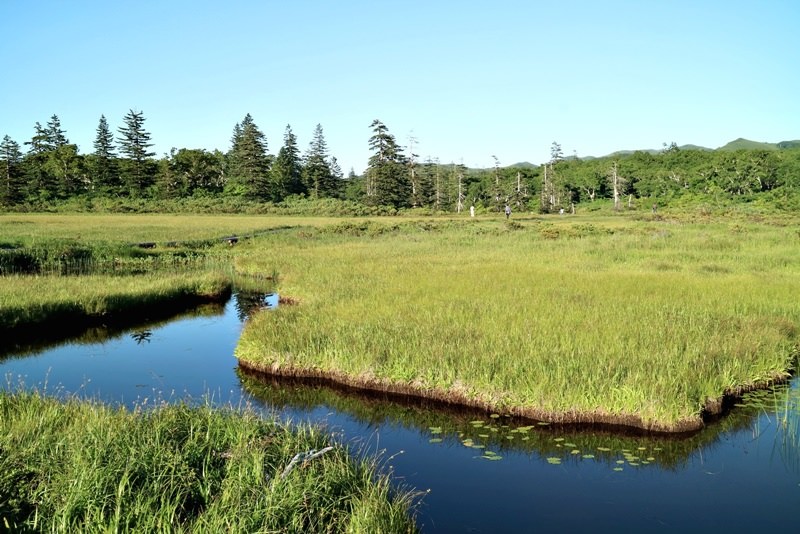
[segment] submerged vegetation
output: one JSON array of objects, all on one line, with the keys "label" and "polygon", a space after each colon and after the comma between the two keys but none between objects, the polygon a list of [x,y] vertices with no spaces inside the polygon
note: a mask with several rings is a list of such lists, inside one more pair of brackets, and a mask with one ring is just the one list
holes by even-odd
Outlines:
[{"label": "submerged vegetation", "polygon": [[[386,476],[378,476],[375,462],[354,459],[346,449],[332,443],[331,438],[315,427],[289,428],[247,412],[167,404],[133,413],[98,404],[73,400],[61,403],[35,392],[0,392],[0,529],[22,532],[132,531],[145,532],[415,532],[408,510],[414,497],[409,492],[392,490]],[[305,453],[325,450],[325,454],[297,463]]]}]

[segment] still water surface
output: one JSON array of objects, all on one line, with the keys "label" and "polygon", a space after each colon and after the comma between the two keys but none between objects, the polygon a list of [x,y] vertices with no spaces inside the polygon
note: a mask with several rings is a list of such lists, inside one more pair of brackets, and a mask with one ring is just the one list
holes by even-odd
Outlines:
[{"label": "still water surface", "polygon": [[[423,402],[409,404],[386,398],[364,398],[318,386],[272,381],[238,372],[233,352],[244,320],[254,303],[264,302],[264,295],[240,294],[223,306],[207,307],[164,323],[138,326],[98,342],[106,334],[97,332],[57,346],[28,347],[23,354],[0,356],[0,374],[4,387],[38,387],[58,396],[75,395],[131,406],[142,402],[210,399],[217,404],[250,405],[293,421],[324,423],[342,441],[367,454],[381,453],[385,468],[392,470],[396,483],[427,491],[418,508],[418,524],[427,532],[711,532],[777,529],[796,531],[800,496],[800,452],[797,405],[800,393],[797,381],[773,393],[755,395],[747,407],[737,409],[699,433],[676,439],[597,430],[591,431],[537,425],[484,414],[436,409]],[[274,295],[266,304],[278,306]]]}]

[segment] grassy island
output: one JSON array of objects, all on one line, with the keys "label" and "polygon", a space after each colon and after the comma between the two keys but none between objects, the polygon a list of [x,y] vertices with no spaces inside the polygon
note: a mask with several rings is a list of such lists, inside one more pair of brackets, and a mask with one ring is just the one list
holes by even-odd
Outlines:
[{"label": "grassy island", "polygon": [[703,414],[720,410],[721,398],[787,378],[796,359],[800,321],[800,253],[797,221],[783,218],[761,221],[744,218],[666,217],[649,215],[636,217],[541,217],[402,223],[352,222],[275,236],[261,242],[259,253],[236,258],[241,271],[279,271],[281,293],[297,304],[254,317],[245,328],[236,352],[241,366],[276,375],[320,377],[356,387],[415,395],[553,422],[586,422],[628,425],[656,431],[690,431],[703,425]]}]

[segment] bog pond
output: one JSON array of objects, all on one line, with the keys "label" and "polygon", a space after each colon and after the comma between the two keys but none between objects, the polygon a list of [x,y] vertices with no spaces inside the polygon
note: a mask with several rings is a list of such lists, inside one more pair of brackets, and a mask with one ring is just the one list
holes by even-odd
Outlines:
[{"label": "bog pond", "polygon": [[238,293],[226,304],[205,306],[163,322],[135,324],[121,331],[92,330],[59,342],[41,340],[0,355],[0,374],[4,388],[34,387],[57,396],[79,396],[127,406],[184,401],[254,407],[288,421],[324,424],[341,442],[364,454],[380,456],[384,469],[391,469],[395,482],[424,492],[416,511],[422,532],[735,531],[774,529],[794,530],[800,497],[800,384],[797,379],[772,391],[754,392],[698,433],[674,437],[628,432],[621,429],[563,427],[511,420],[501,415],[449,409],[421,401],[409,402],[383,396],[366,397],[313,384],[272,380],[239,371],[233,352],[244,321],[255,306],[278,307],[276,295]]}]

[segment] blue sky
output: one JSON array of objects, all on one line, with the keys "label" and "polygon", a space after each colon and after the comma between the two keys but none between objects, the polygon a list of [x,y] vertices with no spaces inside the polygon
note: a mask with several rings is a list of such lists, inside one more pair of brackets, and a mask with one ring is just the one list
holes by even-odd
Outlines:
[{"label": "blue sky", "polygon": [[738,137],[771,142],[800,138],[800,2],[793,0],[684,0],[362,1],[80,1],[0,0],[0,137],[7,134],[20,144],[31,139],[36,121],[44,124],[57,113],[69,139],[90,154],[100,114],[105,115],[115,133],[129,109],[142,111],[159,157],[173,147],[229,150],[232,128],[249,112],[267,138],[270,154],[279,150],[286,125],[290,124],[304,152],[317,122],[322,125],[328,146],[346,173],[352,167],[359,174],[367,165],[371,121],[379,118],[402,146],[413,136],[417,155],[479,167],[492,167],[496,155],[502,166],[525,160],[538,163],[548,160],[552,141],[560,142],[565,155],[598,156],[622,149],[660,148],[664,142],[691,143],[714,148]]}]

